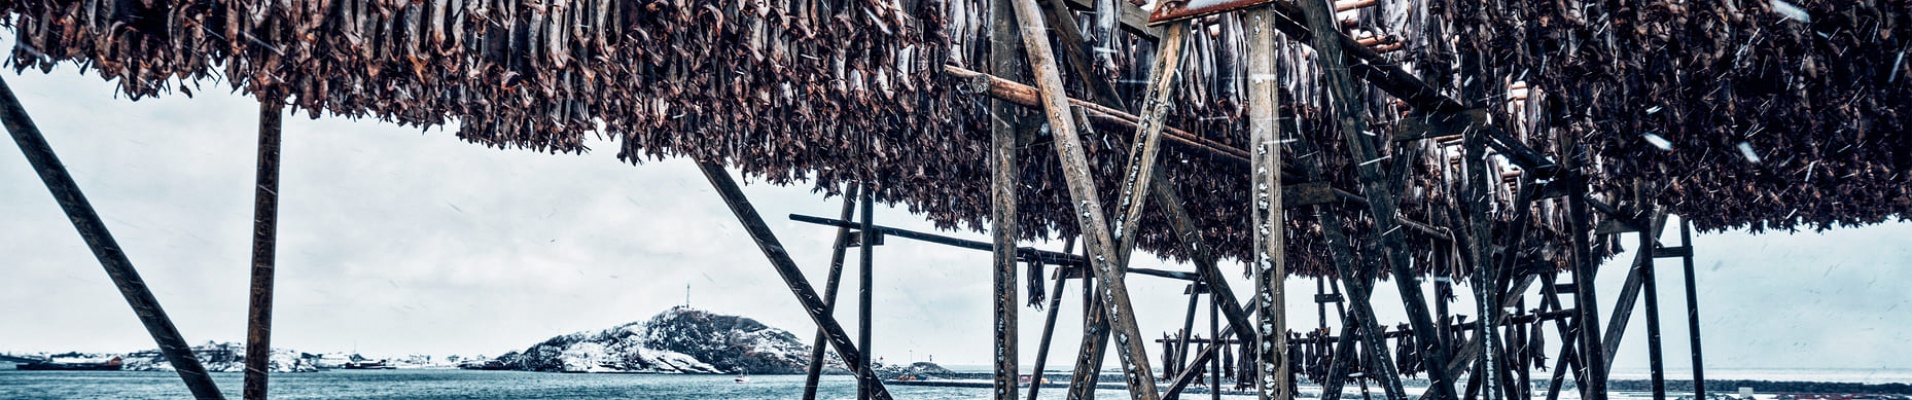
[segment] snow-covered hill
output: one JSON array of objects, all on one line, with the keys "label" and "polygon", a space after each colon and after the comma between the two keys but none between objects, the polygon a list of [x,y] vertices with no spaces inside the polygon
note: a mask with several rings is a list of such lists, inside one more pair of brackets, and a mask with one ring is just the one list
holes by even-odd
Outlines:
[{"label": "snow-covered hill", "polygon": [[802,374],[807,366],[810,347],[790,332],[767,326],[751,318],[716,314],[684,307],[675,307],[642,322],[634,322],[595,332],[580,332],[554,337],[524,350],[501,356],[497,359],[514,369],[537,371],[590,372],[700,373],[707,374],[746,372],[754,374]]}]

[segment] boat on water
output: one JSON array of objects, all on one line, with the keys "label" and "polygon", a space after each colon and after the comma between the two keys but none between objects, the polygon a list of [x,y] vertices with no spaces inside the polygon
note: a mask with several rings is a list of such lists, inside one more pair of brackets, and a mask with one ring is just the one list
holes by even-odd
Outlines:
[{"label": "boat on water", "polygon": [[737,383],[746,383],[750,382],[750,377],[745,373],[740,373],[733,379]]},{"label": "boat on water", "polygon": [[388,365],[385,360],[381,360],[377,361],[349,362],[341,366],[345,369],[371,370],[392,369],[396,369],[396,367]]},{"label": "boat on water", "polygon": [[114,357],[103,362],[57,362],[50,360],[39,362],[20,363],[15,367],[19,370],[46,371],[117,371],[122,369],[123,363],[121,357]]}]

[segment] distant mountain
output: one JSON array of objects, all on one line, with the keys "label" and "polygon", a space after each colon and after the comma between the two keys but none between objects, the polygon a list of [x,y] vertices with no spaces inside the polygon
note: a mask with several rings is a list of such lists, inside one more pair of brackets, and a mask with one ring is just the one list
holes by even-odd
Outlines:
[{"label": "distant mountain", "polygon": [[554,337],[520,352],[509,353],[496,359],[512,369],[535,371],[573,372],[624,372],[712,374],[745,372],[755,374],[801,374],[807,369],[810,347],[791,332],[767,326],[751,318],[716,314],[686,307],[675,307],[642,322],[634,322],[595,332],[580,332]]}]

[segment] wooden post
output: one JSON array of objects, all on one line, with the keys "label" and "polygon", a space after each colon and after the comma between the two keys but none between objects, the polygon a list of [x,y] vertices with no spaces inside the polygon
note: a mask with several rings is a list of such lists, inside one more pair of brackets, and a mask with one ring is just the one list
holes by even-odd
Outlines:
[{"label": "wooden post", "polygon": [[990,195],[992,206],[992,232],[994,244],[994,270],[993,279],[995,299],[994,350],[994,399],[999,400],[1016,400],[1018,387],[1017,312],[1019,307],[1017,295],[1017,276],[1016,221],[1017,215],[1016,192],[1019,185],[1019,171],[1016,158],[1016,131],[997,128],[992,124],[991,159],[992,182]]},{"label": "wooden post", "polygon": [[1092,254],[1091,263],[1101,284],[1099,289],[1118,348],[1118,354],[1124,363],[1129,391],[1134,399],[1155,400],[1158,396],[1145,346],[1136,323],[1125,283],[1122,278],[1124,266],[1116,263],[1121,257],[1117,250],[1095,188],[1087,158],[1058,73],[1042,18],[1034,0],[1011,0],[1018,18],[1027,55],[1043,98],[1044,109],[1055,137],[1057,149],[1072,200],[1077,212],[1079,228],[1084,234],[1085,244]]},{"label": "wooden post", "polygon": [[1693,257],[1694,245],[1692,240],[1690,223],[1685,216],[1681,216],[1681,230],[1682,246],[1687,247],[1688,253],[1683,259],[1685,292],[1687,306],[1689,327],[1690,348],[1692,363],[1694,394],[1694,399],[1707,399],[1704,385],[1703,360],[1700,331],[1700,321],[1698,313]]},{"label": "wooden post", "polygon": [[873,194],[875,186],[866,181],[862,192],[860,221],[859,285],[859,326],[858,347],[862,353],[858,370],[862,377],[859,385],[858,396],[860,400],[871,399],[872,389],[871,384],[877,381],[872,365],[873,352],[871,348],[873,277],[873,252],[876,235],[873,231]]},{"label": "wooden post", "polygon": [[[1635,250],[1644,254],[1639,267],[1644,277],[1645,314],[1648,338],[1650,377],[1654,400],[1665,400],[1666,390],[1664,378],[1664,367],[1662,355],[1659,311],[1657,295],[1657,285],[1655,277],[1655,253],[1659,247],[1656,239],[1652,233],[1643,230],[1638,232],[1639,244]],[[1648,210],[1645,215],[1651,215],[1650,204],[1642,201],[1642,208]],[[1634,187],[1640,188],[1641,184]],[[1643,200],[1647,197],[1642,195]]]},{"label": "wooden post", "polygon": [[17,145],[100,263],[168,360],[197,399],[224,399],[216,385],[193,354],[191,349],[92,207],[4,80],[0,78],[0,121],[10,133]]},{"label": "wooden post", "polygon": [[[1217,349],[1226,349],[1219,326],[1220,314],[1220,308],[1218,298],[1219,294],[1211,291],[1210,312],[1210,336],[1214,341],[1209,345]],[[1210,362],[1209,368],[1211,383],[1210,391],[1212,400],[1220,400],[1221,386],[1221,366],[1219,357],[1209,356]]]},{"label": "wooden post", "polygon": [[282,105],[279,99],[261,98],[260,103],[259,140],[255,192],[255,213],[247,342],[244,359],[246,366],[243,384],[243,397],[247,400],[262,400],[267,398],[271,352],[270,345],[276,252],[276,230],[281,132]]},{"label": "wooden post", "polygon": [[[1485,133],[1477,130],[1465,135],[1463,171],[1464,199],[1466,232],[1458,236],[1464,237],[1465,251],[1473,265],[1474,282],[1472,286],[1476,299],[1478,329],[1475,334],[1485,345],[1479,349],[1479,366],[1476,370],[1492,374],[1501,370],[1500,343],[1495,327],[1501,310],[1497,277],[1490,247],[1488,207],[1490,201],[1489,182],[1500,182],[1499,174],[1487,168]],[[1486,400],[1496,400],[1501,392],[1495,387],[1497,375],[1478,374],[1469,380],[1470,394],[1477,385]]]},{"label": "wooden post", "polygon": [[[825,314],[833,315],[849,240],[850,228],[846,226],[839,226],[834,242],[830,267],[826,280],[825,293],[823,300],[825,304]],[[820,327],[815,335],[803,393],[803,400],[815,400],[824,361],[827,337]],[[858,186],[850,186],[843,196],[844,203],[841,208],[839,220],[848,221],[853,218],[859,194]]]},{"label": "wooden post", "polygon": [[[1016,105],[1002,100],[991,101],[992,167],[992,220],[996,224],[994,234],[994,251],[995,329],[995,400],[1014,400],[1017,386],[1015,336],[1016,310],[1014,281],[1015,255],[1014,245],[1016,209],[1015,188],[1018,171],[1015,161]],[[1016,37],[1019,33],[1011,0],[993,0],[989,4],[991,22],[989,64],[991,73],[1006,77],[1023,75],[1024,68],[1018,64]]]},{"label": "wooden post", "polygon": [[1570,182],[1572,194],[1568,195],[1572,262],[1572,273],[1575,283],[1574,298],[1579,315],[1579,340],[1587,384],[1580,388],[1584,400],[1606,400],[1606,352],[1600,338],[1596,297],[1594,291],[1595,268],[1598,261],[1591,253],[1589,236],[1593,227],[1589,220],[1589,211],[1585,200],[1587,185],[1583,179],[1577,177]]},{"label": "wooden post", "polygon": [[1278,119],[1279,87],[1275,72],[1275,15],[1270,7],[1259,7],[1245,12],[1243,21],[1248,53],[1246,63],[1250,79],[1247,97],[1251,152],[1251,209],[1255,229],[1253,269],[1254,305],[1258,310],[1253,343],[1259,349],[1256,366],[1258,398],[1265,400],[1288,400],[1295,396],[1290,390],[1286,316],[1283,283],[1286,277],[1285,262],[1285,220],[1280,173],[1282,167],[1280,123]]},{"label": "wooden post", "polygon": [[[867,365],[862,354],[843,328],[827,311],[828,307],[804,277],[801,271],[735,182],[719,163],[699,160],[698,166],[749,234],[796,297],[802,308],[825,332],[831,346],[836,349],[839,356],[847,365]],[[867,388],[872,398],[879,400],[891,400],[891,396],[882,383],[866,371],[859,373],[859,386]],[[865,189],[865,211],[869,210],[867,203],[869,196]]]}]

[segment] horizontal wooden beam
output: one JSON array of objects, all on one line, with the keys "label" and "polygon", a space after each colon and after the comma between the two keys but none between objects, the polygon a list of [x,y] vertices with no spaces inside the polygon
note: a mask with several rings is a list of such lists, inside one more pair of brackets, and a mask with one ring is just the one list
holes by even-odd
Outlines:
[{"label": "horizontal wooden beam", "polygon": [[[955,66],[945,65],[945,72],[959,79],[967,80],[958,84],[959,90],[977,94],[985,94],[994,98],[1033,108],[1041,107],[1040,93],[1036,87]],[[1177,128],[1164,127],[1163,138],[1214,155],[1246,163],[1250,155],[1246,151],[1231,147]],[[1086,111],[1091,118],[1112,122],[1131,128],[1139,126],[1140,118],[1130,113],[1080,99],[1068,98],[1069,103]]]}]

